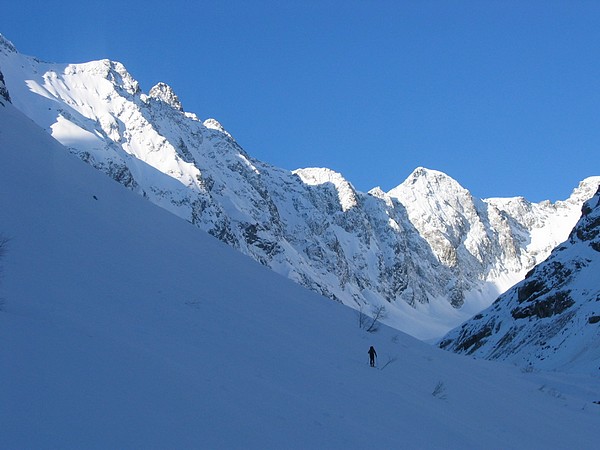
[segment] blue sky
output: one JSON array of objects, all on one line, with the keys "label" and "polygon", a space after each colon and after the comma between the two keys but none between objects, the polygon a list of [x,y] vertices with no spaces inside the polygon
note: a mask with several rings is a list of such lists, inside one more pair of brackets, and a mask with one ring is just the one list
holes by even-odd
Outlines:
[{"label": "blue sky", "polygon": [[403,181],[418,165],[440,170],[452,176],[477,197],[522,195],[533,201],[565,199],[582,178],[600,173],[600,1],[380,1],[376,0],[236,1],[101,1],[22,1],[3,4],[0,31],[23,53],[56,62],[81,62],[104,58],[122,61],[146,93],[159,80],[171,84],[187,111],[219,120],[253,157],[286,169],[321,166],[339,171],[362,192],[378,185],[387,191]]}]

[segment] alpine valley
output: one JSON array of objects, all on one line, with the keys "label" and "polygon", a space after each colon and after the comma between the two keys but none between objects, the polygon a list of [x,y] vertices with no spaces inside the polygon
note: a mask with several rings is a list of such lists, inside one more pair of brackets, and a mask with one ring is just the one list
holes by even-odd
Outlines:
[{"label": "alpine valley", "polygon": [[[163,83],[143,94],[121,64],[105,61],[74,65],[49,64],[18,54],[11,43],[2,38],[0,54],[0,447],[9,449],[216,448],[239,449],[362,449],[366,448],[471,449],[595,449],[600,405],[597,344],[600,322],[598,305],[599,213],[598,178],[586,179],[565,202],[532,204],[521,198],[477,200],[444,173],[420,168],[392,192],[357,192],[342,176],[326,169],[304,169],[290,173],[252,159],[215,120],[202,121],[183,110],[175,94]],[[388,323],[426,339],[438,337],[470,311],[479,311],[529,270],[528,276],[483,312],[445,337],[443,347],[504,362],[479,360],[445,351],[383,324],[375,334],[356,324],[370,321],[342,303],[364,311],[386,305]],[[369,367],[368,347],[377,349],[376,367]]]},{"label": "alpine valley", "polygon": [[521,197],[478,199],[449,176],[438,171],[418,167],[403,183],[386,193],[377,187],[366,193],[357,191],[342,175],[326,168],[304,168],[290,172],[257,160],[248,155],[216,119],[201,120],[193,113],[185,111],[179,98],[168,85],[161,82],[145,93],[121,63],[105,60],[76,64],[54,64],[20,54],[12,43],[0,35],[0,69],[5,84],[1,95],[75,155],[136,193],[185,220],[282,275],[315,292],[368,314],[384,305],[383,322],[423,340],[433,341],[492,303],[502,293],[524,278],[525,274],[548,257],[553,249],[566,239],[581,214],[582,204],[593,196],[600,183],[600,177],[586,178],[565,201],[532,203]]}]

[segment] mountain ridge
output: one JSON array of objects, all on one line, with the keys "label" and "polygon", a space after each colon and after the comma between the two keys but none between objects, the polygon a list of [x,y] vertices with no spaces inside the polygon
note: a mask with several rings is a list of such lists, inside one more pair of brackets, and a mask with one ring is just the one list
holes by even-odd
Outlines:
[{"label": "mountain ridge", "polygon": [[[569,227],[576,222],[580,205],[568,203],[564,207],[549,203],[531,204],[520,200],[490,201],[477,199],[448,176],[429,169],[416,169],[412,177],[388,193],[381,191],[359,192],[342,175],[328,169],[283,170],[252,158],[215,119],[200,120],[195,114],[184,111],[178,98],[169,86],[160,82],[146,95],[122,64],[105,60],[80,64],[51,64],[18,54],[13,45],[0,46],[0,63],[13,104],[83,160],[134,191],[281,274],[318,293],[368,313],[372,307],[386,306],[388,324],[426,340],[438,337],[492,301],[500,293],[520,279],[556,245],[567,237]],[[425,187],[419,198],[413,197],[414,190],[407,187],[408,183],[438,176],[438,191]],[[565,225],[548,239],[532,239],[555,221]],[[512,216],[528,210],[535,220]],[[432,201],[428,209],[424,198]],[[522,209],[513,206],[518,201]]]}]

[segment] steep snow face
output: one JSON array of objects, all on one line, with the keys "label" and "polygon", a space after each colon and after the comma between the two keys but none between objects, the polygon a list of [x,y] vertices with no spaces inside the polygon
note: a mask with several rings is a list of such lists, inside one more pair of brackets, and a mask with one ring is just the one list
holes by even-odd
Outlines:
[{"label": "steep snow face", "polygon": [[460,353],[467,353],[480,358],[506,360],[525,366],[553,369],[587,371],[597,375],[600,359],[600,349],[597,342],[600,337],[600,241],[600,189],[583,207],[581,218],[570,234],[568,240],[554,250],[548,259],[527,274],[526,278],[495,301],[493,305],[444,337],[439,345],[443,348]]},{"label": "steep snow face", "polygon": [[[473,197],[455,181],[442,173],[419,168],[400,186],[387,194],[376,188],[367,194],[356,191],[343,176],[328,169],[302,169],[290,173],[251,158],[216,119],[201,120],[192,113],[184,112],[172,88],[161,82],[146,95],[122,64],[107,60],[78,64],[52,64],[19,54],[5,39],[0,47],[0,64],[13,104],[80,158],[132,190],[283,275],[316,292],[369,313],[372,307],[387,306],[387,323],[425,340],[438,337],[481,309],[550,252],[551,247],[568,236],[536,239],[535,249],[529,247],[534,232],[544,233],[546,221],[540,219],[531,227],[523,218],[511,216],[510,207],[501,208]],[[579,209],[579,198],[564,207]],[[565,216],[565,230],[576,221]],[[550,204],[548,215],[554,214]]]}]

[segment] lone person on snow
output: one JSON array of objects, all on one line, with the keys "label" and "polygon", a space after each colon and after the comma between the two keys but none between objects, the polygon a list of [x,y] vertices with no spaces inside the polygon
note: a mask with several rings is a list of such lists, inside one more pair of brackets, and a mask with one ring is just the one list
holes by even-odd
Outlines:
[{"label": "lone person on snow", "polygon": [[368,352],[370,359],[370,365],[371,367],[375,367],[375,359],[377,355],[377,354],[373,346],[371,346]]}]

